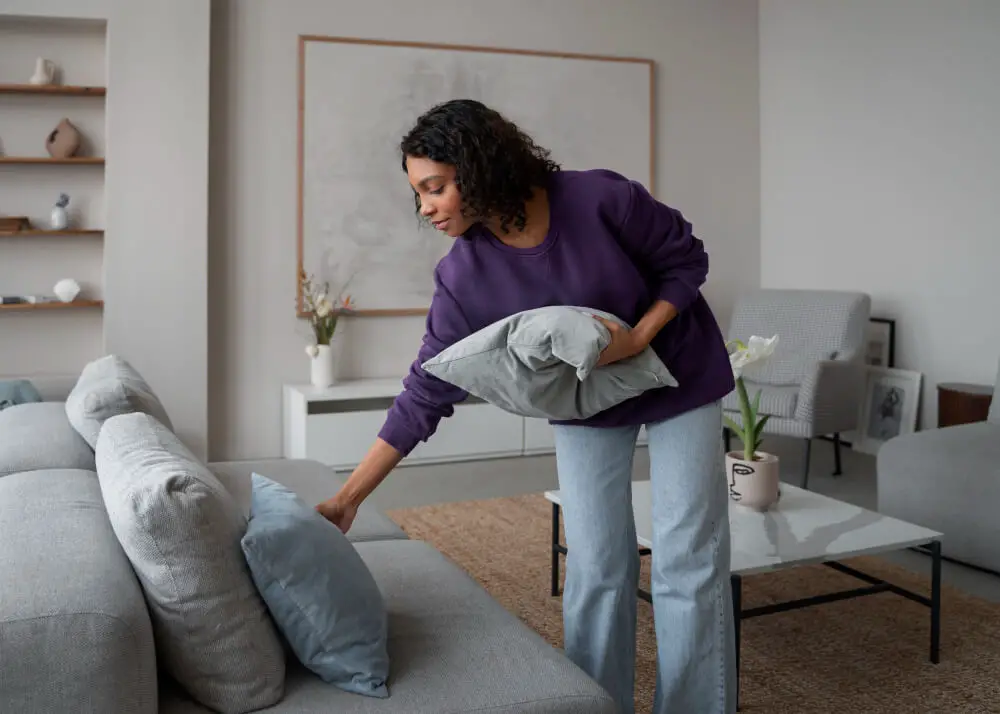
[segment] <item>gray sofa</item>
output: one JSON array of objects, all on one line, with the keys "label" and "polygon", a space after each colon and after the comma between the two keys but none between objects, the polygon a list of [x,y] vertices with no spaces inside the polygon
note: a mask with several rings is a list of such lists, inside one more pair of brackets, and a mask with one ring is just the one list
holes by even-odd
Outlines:
[{"label": "gray sofa", "polygon": [[881,446],[877,455],[878,512],[943,532],[942,553],[945,557],[995,572],[1000,572],[1000,520],[996,517],[1000,502],[1000,397],[1000,364],[998,364],[994,395],[987,421],[925,430],[892,438]]},{"label": "gray sofa", "polygon": [[[0,411],[0,688],[0,712],[35,714],[62,712],[112,714],[199,714],[210,711],[167,676],[158,660],[156,634],[140,582],[113,529],[103,499],[95,453],[77,429],[81,419],[67,417],[81,401],[25,403]],[[300,664],[288,648],[282,700],[257,711],[304,714],[510,712],[614,713],[614,703],[590,678],[487,594],[472,578],[427,543],[411,539],[382,512],[366,504],[348,536],[378,584],[387,605],[391,669],[388,698],[363,697],[325,683]],[[330,496],[341,482],[335,473],[313,460],[277,460],[213,463],[207,465],[247,514],[254,471],[290,487],[310,505]],[[147,384],[114,389],[121,403],[99,405],[107,413],[137,410],[156,412]],[[94,413],[93,395],[83,402]]]}]

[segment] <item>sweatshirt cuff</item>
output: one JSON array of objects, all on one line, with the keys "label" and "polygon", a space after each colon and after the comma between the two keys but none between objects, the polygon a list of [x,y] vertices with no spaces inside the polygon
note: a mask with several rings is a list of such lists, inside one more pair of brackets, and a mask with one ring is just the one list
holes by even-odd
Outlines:
[{"label": "sweatshirt cuff", "polygon": [[393,447],[405,457],[418,445],[420,439],[412,434],[409,430],[395,422],[391,414],[379,432],[378,437]]},{"label": "sweatshirt cuff", "polygon": [[670,303],[677,309],[678,313],[683,312],[693,303],[697,296],[698,292],[697,290],[692,291],[691,288],[680,281],[674,280],[666,282],[662,285],[658,292],[658,298],[666,301]]}]

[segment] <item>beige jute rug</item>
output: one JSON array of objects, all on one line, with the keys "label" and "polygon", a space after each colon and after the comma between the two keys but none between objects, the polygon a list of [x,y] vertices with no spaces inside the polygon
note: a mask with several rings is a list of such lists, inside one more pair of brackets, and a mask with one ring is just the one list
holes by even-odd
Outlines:
[{"label": "beige jute rug", "polygon": [[[774,714],[890,714],[1000,712],[1000,607],[943,585],[941,663],[934,666],[929,660],[929,609],[889,592],[743,621],[741,711]],[[540,493],[527,496],[445,504],[390,511],[390,516],[413,538],[427,540],[475,578],[493,597],[557,648],[562,648],[561,598],[550,596],[551,505]],[[744,607],[748,607],[859,586],[859,581],[818,564],[744,578]],[[650,712],[655,680],[655,644],[651,605],[639,600],[636,699],[638,712]],[[863,557],[845,561],[867,572],[923,594],[929,593],[929,579],[875,557]],[[643,586],[649,588],[648,558],[643,558]]]}]

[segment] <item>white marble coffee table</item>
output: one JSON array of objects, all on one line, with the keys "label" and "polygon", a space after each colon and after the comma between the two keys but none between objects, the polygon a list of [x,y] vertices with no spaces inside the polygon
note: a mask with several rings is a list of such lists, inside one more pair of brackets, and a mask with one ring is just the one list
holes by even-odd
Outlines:
[{"label": "white marble coffee table", "polygon": [[[755,512],[730,500],[731,541],[732,545],[731,576],[737,637],[737,664],[739,660],[740,623],[743,619],[883,592],[892,592],[930,607],[930,660],[935,663],[939,662],[940,613],[941,533],[896,519],[813,492],[782,483],[780,501],[767,512]],[[742,576],[819,562],[867,583],[861,587],[747,609],[742,608]],[[932,558],[931,597],[920,595],[842,564],[839,560],[856,556],[881,553],[912,548],[929,553]],[[651,554],[652,532],[649,481],[635,481],[632,486],[637,538],[640,555]],[[560,491],[545,491],[545,497],[553,503],[552,540],[552,595],[559,595],[559,556],[568,552],[559,540]],[[650,593],[640,590],[640,596],[650,601]]]}]

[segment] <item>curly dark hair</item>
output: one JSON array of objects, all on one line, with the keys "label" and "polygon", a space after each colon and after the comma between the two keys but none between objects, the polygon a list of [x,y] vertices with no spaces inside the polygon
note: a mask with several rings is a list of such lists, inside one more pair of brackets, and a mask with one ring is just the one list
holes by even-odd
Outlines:
[{"label": "curly dark hair", "polygon": [[[461,193],[464,206],[475,216],[497,218],[505,233],[512,222],[521,231],[526,225],[525,202],[531,198],[535,187],[546,187],[551,174],[561,167],[550,158],[550,151],[539,146],[514,123],[482,103],[471,99],[455,99],[435,106],[422,115],[400,143],[402,168],[406,172],[406,160],[409,155],[455,166],[456,183]],[[419,197],[415,196],[416,208],[420,207]]]}]

